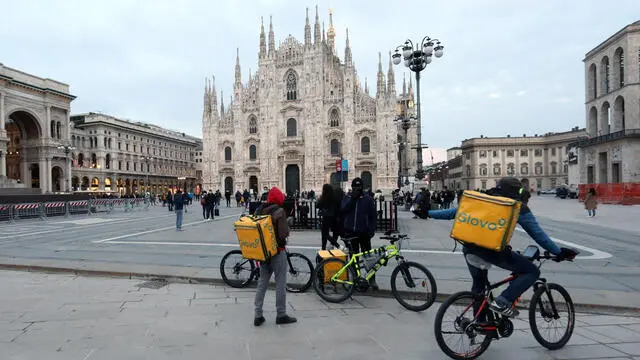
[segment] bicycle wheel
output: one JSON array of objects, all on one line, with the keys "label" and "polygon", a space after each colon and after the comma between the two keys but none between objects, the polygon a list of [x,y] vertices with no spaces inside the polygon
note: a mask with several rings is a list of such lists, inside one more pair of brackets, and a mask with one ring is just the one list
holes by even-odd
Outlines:
[{"label": "bicycle wheel", "polygon": [[241,250],[232,250],[223,256],[220,265],[220,271],[223,281],[228,285],[235,288],[243,288],[249,285],[255,276],[256,265],[253,260],[249,260],[243,257]]},{"label": "bicycle wheel", "polygon": [[[436,340],[441,350],[448,356],[454,359],[459,360],[474,359],[481,355],[489,346],[492,340],[492,334],[484,333],[476,329],[473,325],[474,318],[473,307],[474,301],[481,301],[482,297],[469,291],[465,291],[454,294],[447,299],[439,308],[435,318],[434,329]],[[465,340],[469,342],[469,346],[463,350],[453,349],[446,341],[451,338],[453,338],[452,344],[461,345],[465,343]],[[449,318],[445,319],[445,315],[449,309],[455,306],[459,309],[452,309],[451,314],[447,314]]]},{"label": "bicycle wheel", "polygon": [[[408,310],[415,311],[423,311],[429,308],[435,300],[437,293],[437,286],[434,278],[426,267],[416,262],[401,262],[396,266],[391,275],[391,286],[392,292],[397,301]],[[398,285],[406,285],[408,290],[399,290]],[[413,296],[409,293],[413,290],[419,291]],[[403,295],[409,295],[408,301],[402,298]],[[402,275],[401,280],[398,282],[398,274]],[[408,302],[415,300],[415,303]]]},{"label": "bicycle wheel", "polygon": [[[326,301],[334,303],[338,303],[342,302],[348,298],[353,294],[355,287],[353,283],[356,278],[355,270],[351,266],[346,269],[342,276],[344,281],[352,282],[352,284],[340,283],[332,281],[327,281],[330,276],[329,274],[334,274],[347,264],[344,260],[336,258],[327,258],[317,265],[314,272],[314,279],[313,281],[314,287],[319,296]],[[327,275],[325,278],[325,271]]]},{"label": "bicycle wheel", "polygon": [[289,292],[296,293],[306,292],[312,284],[313,278],[313,264],[307,257],[299,253],[288,253],[288,267],[286,288]]},{"label": "bicycle wheel", "polygon": [[[544,284],[537,289],[531,299],[529,310],[529,321],[532,332],[536,340],[543,346],[551,350],[556,350],[565,346],[570,339],[574,330],[575,320],[574,306],[571,298],[569,294],[562,286],[549,282],[545,288]],[[566,312],[566,320],[564,325],[561,325],[548,332],[548,335],[556,334],[562,336],[557,340],[551,340],[541,335],[540,326],[545,324],[549,325],[559,320],[561,324],[563,316],[561,315],[563,311]],[[536,314],[540,315],[542,322],[540,325],[536,320]],[[555,291],[560,295],[551,295]]]}]

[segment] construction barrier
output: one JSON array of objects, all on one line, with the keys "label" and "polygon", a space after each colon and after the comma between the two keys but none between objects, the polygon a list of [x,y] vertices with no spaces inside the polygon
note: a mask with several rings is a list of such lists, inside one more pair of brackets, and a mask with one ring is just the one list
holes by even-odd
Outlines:
[{"label": "construction barrier", "polygon": [[13,205],[13,219],[28,218],[42,218],[44,217],[43,213],[41,209],[41,203],[23,203],[21,204],[17,204]]},{"label": "construction barrier", "polygon": [[590,189],[595,189],[597,199],[599,203],[608,204],[633,205],[640,205],[640,183],[609,183],[605,184],[579,184],[579,199],[582,203]]},{"label": "construction barrier", "polygon": [[46,202],[42,204],[42,218],[46,220],[46,217],[54,216],[65,215],[67,211],[66,202]]},{"label": "construction barrier", "polygon": [[0,204],[0,222],[13,222],[13,204]]}]

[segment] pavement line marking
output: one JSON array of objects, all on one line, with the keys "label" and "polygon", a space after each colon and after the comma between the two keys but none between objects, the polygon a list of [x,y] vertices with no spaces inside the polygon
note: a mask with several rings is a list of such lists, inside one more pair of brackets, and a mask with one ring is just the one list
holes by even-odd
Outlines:
[{"label": "pavement line marking", "polygon": [[[591,253],[593,255],[583,256],[577,256],[576,258],[582,259],[597,260],[607,259],[613,257],[612,254],[602,251],[581,245],[571,242],[564,240],[559,239],[552,237],[550,237],[554,242],[562,244],[581,250]],[[522,229],[516,226],[515,230],[525,233],[527,232]]]},{"label": "pavement line marking", "polygon": [[[155,245],[178,246],[187,246],[232,247],[239,248],[238,244],[211,243],[193,242],[170,242],[148,241],[107,241],[108,244],[138,245]],[[447,250],[422,250],[402,249],[401,251],[405,253],[435,254],[445,254],[460,255],[463,253],[459,251],[454,252]],[[287,246],[288,249],[313,250],[319,250],[319,247],[311,246]],[[577,256],[576,259],[589,260],[599,259],[592,256]]]},{"label": "pavement line marking", "polygon": [[[0,237],[0,239],[11,239],[17,237],[29,236],[34,235],[46,234],[54,232],[67,231],[72,231],[76,229],[99,225],[104,225],[104,223],[100,222],[102,223],[98,223],[83,225],[77,225],[73,227],[65,227],[56,229],[27,233],[20,233],[9,236],[4,236]],[[130,222],[135,221],[143,221],[146,219],[141,217],[139,218],[117,220],[110,223],[111,224],[117,224]],[[167,215],[160,215],[160,217],[170,216],[171,214]],[[19,223],[16,223],[16,226],[19,226]]]},{"label": "pavement line marking", "polygon": [[[174,225],[172,226],[155,229],[134,233],[122,235],[105,239],[98,240],[94,240],[93,243],[108,243],[113,241],[132,237],[142,235],[163,231],[177,228]],[[188,223],[182,224],[183,227],[201,224],[210,221],[205,219],[199,221]],[[229,215],[215,218],[218,219],[225,219],[239,216],[236,214],[232,215]]]}]

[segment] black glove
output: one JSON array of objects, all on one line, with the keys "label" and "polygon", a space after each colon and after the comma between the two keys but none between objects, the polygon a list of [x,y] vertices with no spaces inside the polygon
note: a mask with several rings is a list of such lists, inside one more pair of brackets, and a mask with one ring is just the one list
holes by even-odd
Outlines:
[{"label": "black glove", "polygon": [[556,257],[554,261],[558,262],[566,260],[573,260],[578,253],[578,252],[572,249],[562,247],[561,250],[560,254],[556,255]]}]

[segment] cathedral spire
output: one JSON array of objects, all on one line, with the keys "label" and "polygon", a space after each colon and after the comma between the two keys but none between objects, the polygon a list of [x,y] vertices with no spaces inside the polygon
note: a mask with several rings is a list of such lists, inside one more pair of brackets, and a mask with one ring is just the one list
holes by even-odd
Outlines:
[{"label": "cathedral spire", "polygon": [[352,61],[352,54],[350,46],[349,36],[348,27],[346,30],[346,37],[345,56],[345,64],[347,65],[351,65]]},{"label": "cathedral spire", "polygon": [[210,99],[210,103],[209,108],[211,109],[212,115],[212,119],[216,119],[218,114],[217,97],[215,83],[215,76],[212,76],[210,90],[210,95],[211,93]]},{"label": "cathedral spire", "polygon": [[367,95],[369,95],[368,81],[366,77],[365,78],[364,90]]},{"label": "cathedral spire", "polygon": [[331,53],[334,53],[335,49],[335,30],[333,25],[332,10],[333,9],[329,9],[330,22],[327,34],[327,37],[329,49]]},{"label": "cathedral spire", "polygon": [[387,79],[387,90],[390,95],[395,95],[396,91],[395,86],[396,86],[395,81],[395,77],[393,69],[392,58],[392,53],[393,52],[389,51],[389,61]]},{"label": "cathedral spire", "polygon": [[266,39],[264,26],[263,17],[261,17],[261,24],[260,43],[259,58],[264,58],[266,55]]},{"label": "cathedral spire", "polygon": [[237,48],[237,53],[235,69],[235,86],[239,88],[240,87],[242,86],[241,73],[240,61],[239,56],[239,48]]},{"label": "cathedral spire", "polygon": [[322,43],[325,43],[326,45],[326,39],[325,34],[326,36],[325,29],[325,25],[323,20],[322,25]]},{"label": "cathedral spire", "polygon": [[307,6],[306,10],[306,14],[305,33],[305,46],[309,47],[310,45],[311,47],[311,29],[309,17],[309,10]]},{"label": "cathedral spire", "polygon": [[270,22],[269,29],[270,27],[269,34],[269,42],[268,55],[271,56],[275,50],[275,38],[273,29],[272,16],[271,14],[270,17]]},{"label": "cathedral spire", "polygon": [[407,87],[406,86],[406,76],[403,72],[403,86],[402,95],[403,97],[406,96]]},{"label": "cathedral spire", "polygon": [[225,112],[224,101],[224,97],[222,89],[221,92],[221,104],[220,109],[221,117],[223,117]]},{"label": "cathedral spire", "polygon": [[210,98],[209,100],[210,94],[209,79],[205,77],[205,86],[203,103],[204,107],[203,116],[210,114],[211,110],[209,107],[210,105]]},{"label": "cathedral spire", "polygon": [[314,36],[314,44],[318,45],[321,41],[321,37],[320,26],[318,10],[318,6],[316,5],[315,19]]},{"label": "cathedral spire", "polygon": [[382,70],[381,53],[380,51],[379,54],[379,62],[378,66],[377,83],[377,94],[376,92],[377,97],[378,97],[382,96],[385,91],[385,83],[384,74]]}]

